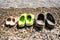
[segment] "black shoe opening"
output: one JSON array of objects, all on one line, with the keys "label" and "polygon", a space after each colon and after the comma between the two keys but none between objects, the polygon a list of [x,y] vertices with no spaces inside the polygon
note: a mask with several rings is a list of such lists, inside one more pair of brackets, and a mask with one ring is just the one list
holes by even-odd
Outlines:
[{"label": "black shoe opening", "polygon": [[11,21],[11,18],[8,18],[7,21]]},{"label": "black shoe opening", "polygon": [[37,20],[40,20],[44,21],[44,15],[43,14],[39,14]]},{"label": "black shoe opening", "polygon": [[29,15],[27,15],[27,20],[30,21],[31,21],[31,16]]},{"label": "black shoe opening", "polygon": [[46,15],[48,20],[49,20],[55,24],[55,21],[53,17],[50,13],[46,13],[48,14]]},{"label": "black shoe opening", "polygon": [[13,17],[12,21],[15,22],[15,19]]}]

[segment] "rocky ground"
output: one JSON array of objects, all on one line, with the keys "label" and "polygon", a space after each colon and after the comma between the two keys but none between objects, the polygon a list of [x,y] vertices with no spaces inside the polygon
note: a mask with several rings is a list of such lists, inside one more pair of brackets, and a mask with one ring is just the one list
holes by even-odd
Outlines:
[{"label": "rocky ground", "polygon": [[[43,8],[39,7],[41,8],[34,8],[36,9],[30,8],[12,8],[6,9],[0,8],[0,40],[60,40],[60,8],[53,8],[55,7],[50,8],[46,8],[42,7]],[[44,28],[41,30],[37,29],[39,28],[34,28],[34,26],[30,27],[21,28],[19,29],[16,27],[8,28],[10,27],[4,27],[6,26],[2,27],[1,25],[5,23],[3,22],[5,18],[6,19],[9,15],[18,16],[23,13],[31,13],[35,15],[40,12],[51,12],[55,19],[56,23],[55,28],[51,30],[48,30]],[[44,27],[45,27],[45,26],[44,25]]]}]

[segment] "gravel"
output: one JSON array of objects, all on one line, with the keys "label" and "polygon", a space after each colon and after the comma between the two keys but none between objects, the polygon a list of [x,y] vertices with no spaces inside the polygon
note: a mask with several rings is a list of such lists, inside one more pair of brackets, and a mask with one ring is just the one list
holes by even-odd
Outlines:
[{"label": "gravel", "polygon": [[36,27],[38,30],[37,32],[35,28],[33,27],[35,26],[21,28],[19,29],[16,27],[8,28],[10,27],[0,26],[0,40],[60,40],[60,8],[53,8],[55,7],[50,8],[41,7],[37,8],[33,9],[35,8],[10,8],[6,9],[4,8],[0,8],[0,25],[4,24],[3,20],[4,22],[4,18],[5,20],[9,15],[18,16],[23,13],[27,13],[31,12],[32,14],[36,15],[36,13],[43,12],[41,13],[47,12],[51,12],[55,19],[56,23],[55,28],[51,30],[48,30],[43,27],[43,28],[44,29],[40,30]]}]

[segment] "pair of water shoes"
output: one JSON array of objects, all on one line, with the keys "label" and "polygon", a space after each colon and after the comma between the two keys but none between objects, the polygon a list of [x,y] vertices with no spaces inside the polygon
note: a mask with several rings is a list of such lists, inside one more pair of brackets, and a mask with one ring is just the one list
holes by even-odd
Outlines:
[{"label": "pair of water shoes", "polygon": [[18,20],[18,17],[9,16],[5,21],[5,26],[11,26],[11,27],[16,25]]},{"label": "pair of water shoes", "polygon": [[[13,26],[17,24],[19,27],[24,27],[26,25],[26,26],[30,26],[34,24],[34,25],[39,27],[45,25],[45,28],[49,28],[51,29],[54,28],[54,25],[55,25],[55,20],[53,16],[51,13],[39,13],[39,14],[36,14],[36,16],[34,16],[33,14],[30,13],[24,13],[24,14],[21,14],[19,18],[16,18],[16,17],[9,17],[9,18],[7,18],[6,23],[4,24]],[[34,23],[35,23],[35,24]],[[39,25],[39,26],[38,25]]]},{"label": "pair of water shoes", "polygon": [[41,14],[37,14],[35,18],[35,26],[39,27],[44,26],[46,27],[44,28],[50,29],[50,30],[54,28],[55,22],[55,20],[52,14],[50,13],[39,13]]},{"label": "pair of water shoes", "polygon": [[24,27],[25,25],[28,26],[32,26],[34,23],[34,15],[33,15],[30,13],[26,14],[26,13],[22,14],[21,14],[18,21],[18,25],[21,27]]}]

